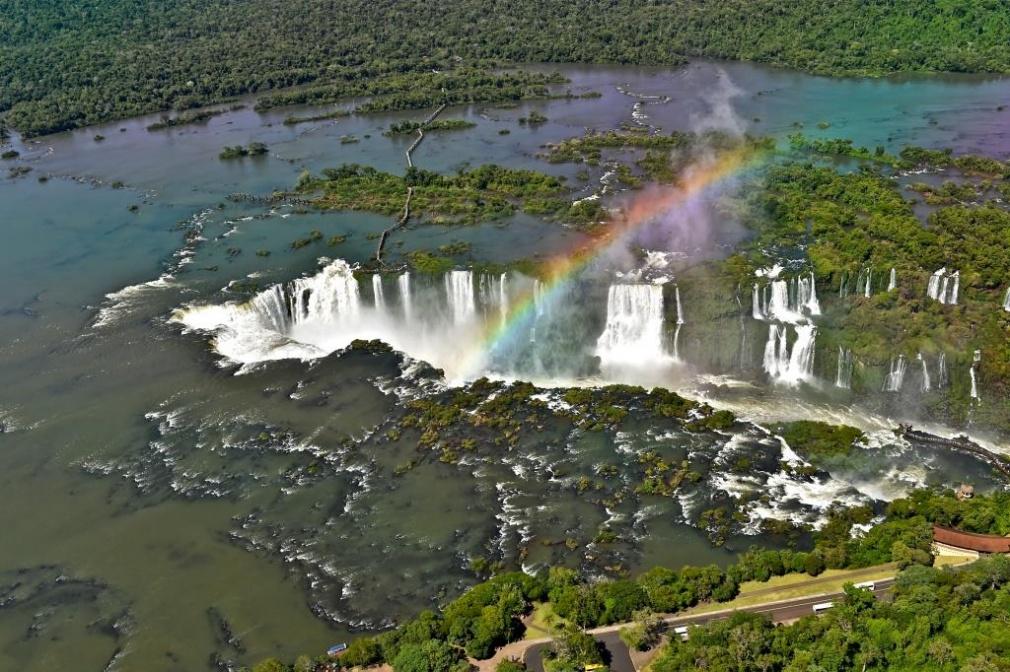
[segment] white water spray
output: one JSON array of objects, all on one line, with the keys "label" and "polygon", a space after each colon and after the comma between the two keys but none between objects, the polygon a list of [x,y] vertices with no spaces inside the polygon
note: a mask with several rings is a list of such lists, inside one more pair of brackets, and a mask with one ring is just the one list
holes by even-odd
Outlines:
[{"label": "white water spray", "polygon": [[972,400],[979,400],[979,396],[976,373],[976,368],[981,359],[981,350],[975,350],[973,356],[973,361],[970,370],[970,379],[971,383],[970,396]]},{"label": "white water spray", "polygon": [[454,324],[463,325],[473,320],[476,313],[476,305],[474,297],[473,276],[472,272],[467,270],[452,270],[447,273],[445,279],[446,291],[449,308]]},{"label": "white water spray", "polygon": [[949,274],[945,266],[932,274],[929,279],[927,286],[927,297],[946,305],[957,305],[958,301],[959,287],[959,270]]},{"label": "white water spray", "polygon": [[897,286],[896,283],[896,269],[891,267],[890,272],[889,281],[887,289],[888,292],[895,290]]},{"label": "white water spray", "polygon": [[892,358],[889,372],[885,379],[883,390],[886,392],[899,392],[903,386],[904,378],[907,366],[907,362],[904,355],[900,355],[896,358]]},{"label": "white water spray", "polygon": [[605,329],[597,341],[596,352],[604,366],[613,365],[627,365],[648,366],[668,359],[663,344],[663,289],[661,285],[645,284],[613,284],[608,291],[607,317]]},{"label": "white water spray", "polygon": [[372,275],[372,284],[375,310],[381,312],[385,312],[386,306],[381,275],[377,273]]},{"label": "white water spray", "polygon": [[845,349],[839,346],[837,367],[835,384],[835,388],[846,389],[851,389],[851,379],[854,361],[851,350]]},{"label": "white water spray", "polygon": [[932,389],[931,380],[927,364],[925,359],[921,352],[918,353],[916,359],[920,362],[922,375],[921,391],[925,393],[930,391]]},{"label": "white water spray", "polygon": [[680,362],[679,347],[679,337],[684,321],[680,294],[679,285],[675,287],[675,295],[677,319],[673,343],[673,359]]},{"label": "white water spray", "polygon": [[791,352],[788,342],[788,326],[774,324],[769,326],[769,335],[766,343],[762,367],[775,383],[791,386],[796,386],[803,382],[810,382],[813,378],[814,349],[816,334],[816,326],[809,324],[795,325],[796,338],[792,345]]},{"label": "white water spray", "polygon": [[405,320],[409,322],[412,318],[412,307],[411,284],[411,280],[409,272],[403,272],[397,279],[397,284],[399,292],[401,304]]}]

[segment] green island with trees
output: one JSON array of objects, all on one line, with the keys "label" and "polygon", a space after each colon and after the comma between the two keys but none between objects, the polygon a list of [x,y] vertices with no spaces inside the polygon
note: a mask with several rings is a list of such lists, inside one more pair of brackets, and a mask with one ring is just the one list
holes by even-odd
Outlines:
[{"label": "green island with trees", "polygon": [[298,191],[308,194],[318,194],[312,202],[319,208],[336,210],[363,210],[388,215],[401,214],[408,186],[412,188],[411,213],[436,223],[471,224],[510,216],[520,211],[580,226],[591,226],[601,221],[605,215],[596,201],[572,202],[567,196],[569,191],[560,179],[540,172],[486,165],[448,176],[411,166],[403,176],[383,172],[369,166],[348,164],[336,168],[324,169],[318,178],[304,173],[298,184]]}]

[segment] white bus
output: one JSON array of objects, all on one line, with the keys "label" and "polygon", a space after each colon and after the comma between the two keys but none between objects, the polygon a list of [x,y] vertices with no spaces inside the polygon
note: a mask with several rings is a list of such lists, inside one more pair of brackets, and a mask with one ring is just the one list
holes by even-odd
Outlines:
[{"label": "white bus", "polygon": [[834,603],[829,601],[829,602],[818,603],[813,605],[812,608],[813,613],[817,614],[830,609],[834,607]]},{"label": "white bus", "polygon": [[674,628],[674,633],[679,636],[682,641],[687,641],[689,637],[689,632],[687,626],[679,626]]},{"label": "white bus", "polygon": [[875,581],[867,581],[863,582],[854,584],[854,587],[860,589],[866,589],[872,592],[875,590]]}]

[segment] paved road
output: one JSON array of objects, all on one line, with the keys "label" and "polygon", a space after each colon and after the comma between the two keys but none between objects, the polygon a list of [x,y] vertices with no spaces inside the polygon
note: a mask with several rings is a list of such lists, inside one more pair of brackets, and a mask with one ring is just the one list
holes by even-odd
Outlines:
[{"label": "paved road", "polygon": [[[813,613],[812,605],[844,599],[844,592],[838,592],[734,609],[729,609],[702,614],[685,616],[675,616],[663,619],[668,629],[681,626],[699,625],[728,618],[735,612],[740,611],[766,615],[776,624],[787,623]],[[627,647],[621,642],[618,633],[623,624],[590,630],[597,640],[605,646],[610,657],[608,664],[612,672],[635,672]],[[527,648],[523,656],[523,660],[530,672],[544,672],[542,656],[543,650],[550,645],[550,641],[536,643]],[[893,579],[875,581],[874,594],[879,600],[893,584]]]},{"label": "paved road", "polygon": [[[606,651],[604,655],[605,661],[611,672],[636,672],[627,647],[620,639],[618,632],[607,632],[595,635],[595,639],[605,647]],[[550,646],[550,642],[533,644],[526,651],[523,660],[528,670],[532,672],[544,672],[542,654],[545,649]]]}]

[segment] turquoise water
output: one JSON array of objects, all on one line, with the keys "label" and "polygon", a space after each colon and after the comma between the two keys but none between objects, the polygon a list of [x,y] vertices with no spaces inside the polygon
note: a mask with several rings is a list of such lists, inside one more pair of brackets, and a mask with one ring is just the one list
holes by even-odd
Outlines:
[{"label": "turquoise water", "polygon": [[[167,319],[180,305],[245,297],[233,283],[261,288],[317,270],[319,256],[365,261],[389,219],[360,213],[311,213],[227,200],[235,192],[263,195],[292,186],[299,173],[353,161],[402,172],[408,139],[387,139],[380,132],[406,112],[284,127],[287,110],[262,116],[246,108],[200,125],[148,133],[151,117],[44,139],[22,148],[29,176],[0,180],[0,287],[0,530],[0,596],[16,594],[18,607],[0,612],[0,669],[110,669],[212,670],[216,660],[240,661],[321,650],[357,628],[374,629],[459,591],[473,580],[468,557],[492,552],[515,562],[517,528],[529,527],[540,540],[578,539],[579,549],[532,543],[525,563],[568,562],[593,567],[586,544],[614,513],[553,477],[554,473],[577,474],[656,444],[679,460],[688,438],[657,439],[641,426],[624,436],[570,435],[547,429],[509,457],[453,466],[428,461],[397,480],[390,475],[416,452],[414,446],[369,440],[399,403],[386,384],[401,374],[395,358],[348,355],[310,364],[292,360],[263,365],[243,377],[221,366],[204,336],[183,333]],[[598,188],[599,171],[580,184],[573,166],[547,164],[536,157],[547,142],[636,121],[669,130],[731,125],[758,134],[806,133],[853,138],[859,144],[947,146],[1006,157],[1010,80],[973,77],[941,77],[894,80],[830,80],[743,64],[696,63],[683,70],[566,67],[574,91],[600,91],[602,98],[528,103],[512,109],[464,108],[445,112],[477,123],[466,133],[430,134],[414,157],[420,166],[441,172],[491,162],[564,174],[586,196]],[[606,557],[634,569],[652,564],[725,562],[731,557],[682,520],[690,501],[636,498],[621,510],[626,541]],[[392,256],[464,240],[474,261],[506,261],[571,249],[583,239],[579,233],[527,218],[470,227],[412,227],[393,238]],[[894,446],[835,476],[874,496],[892,496],[912,483],[963,478],[985,483],[985,469],[967,459]],[[728,449],[725,437],[692,447],[698,461],[715,475],[732,451],[771,451],[754,436]],[[231,162],[217,160],[222,146],[267,142],[270,156]],[[293,251],[289,243],[313,230],[348,236],[338,248],[321,243]],[[635,99],[618,89],[670,98],[633,114]],[[550,119],[534,129],[515,122],[535,108]],[[226,620],[243,645],[227,644],[214,612]],[[343,135],[356,135],[358,144],[340,144]]]}]

